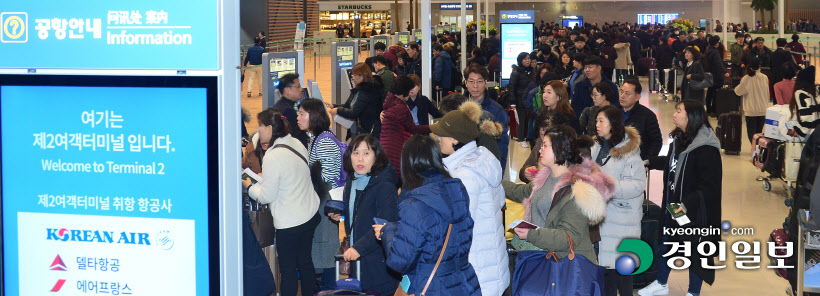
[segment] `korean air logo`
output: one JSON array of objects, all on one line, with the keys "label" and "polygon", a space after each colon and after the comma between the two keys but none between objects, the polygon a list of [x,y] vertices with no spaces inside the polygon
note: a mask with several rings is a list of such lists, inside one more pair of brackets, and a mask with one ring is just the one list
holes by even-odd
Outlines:
[{"label": "korean air logo", "polygon": [[54,229],[49,229],[48,235],[48,239],[51,240],[69,241],[69,232],[66,228],[62,228],[58,230]]},{"label": "korean air logo", "polygon": [[616,260],[615,267],[617,272],[622,275],[634,275],[642,273],[649,269],[653,262],[654,258],[654,254],[648,243],[638,239],[624,239],[618,247],[616,251],[623,252],[629,252],[637,255],[640,265],[636,267],[636,262],[632,257],[624,255],[620,257]]},{"label": "korean air logo", "polygon": [[502,14],[501,18],[504,19],[508,18],[507,17],[507,14]]},{"label": "korean air logo", "polygon": [[5,43],[23,43],[27,42],[28,32],[27,28],[28,20],[27,12],[4,12],[0,14],[0,24],[2,24],[2,32],[0,32],[0,42]]}]

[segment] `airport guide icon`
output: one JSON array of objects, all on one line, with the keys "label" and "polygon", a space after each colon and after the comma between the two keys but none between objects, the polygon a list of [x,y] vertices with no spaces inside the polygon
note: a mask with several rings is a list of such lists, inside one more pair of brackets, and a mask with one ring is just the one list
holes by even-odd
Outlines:
[{"label": "airport guide icon", "polygon": [[4,12],[0,14],[0,24],[2,24],[2,32],[0,32],[0,42],[5,43],[23,43],[27,42],[28,32],[27,28],[28,18],[27,13],[23,12]]}]

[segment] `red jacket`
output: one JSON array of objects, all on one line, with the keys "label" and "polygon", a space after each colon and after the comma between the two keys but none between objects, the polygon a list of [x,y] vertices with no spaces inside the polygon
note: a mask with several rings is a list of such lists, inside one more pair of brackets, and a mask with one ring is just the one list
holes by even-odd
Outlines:
[{"label": "red jacket", "polygon": [[380,141],[383,146],[390,161],[397,172],[397,176],[401,175],[400,165],[401,153],[405,142],[410,138],[412,134],[427,134],[431,133],[428,125],[415,125],[409,108],[405,102],[391,93],[388,93],[383,106],[384,114],[384,118],[382,122]]},{"label": "red jacket", "polygon": [[383,56],[385,57],[392,62],[391,68],[389,69],[393,70],[397,65],[398,67],[398,60],[397,55],[405,49],[397,45],[393,45],[388,48],[388,50],[384,52]]}]

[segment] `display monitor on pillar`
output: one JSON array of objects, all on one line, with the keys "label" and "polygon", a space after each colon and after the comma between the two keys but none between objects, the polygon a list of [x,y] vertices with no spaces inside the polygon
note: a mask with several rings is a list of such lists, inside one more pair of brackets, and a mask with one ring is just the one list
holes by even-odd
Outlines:
[{"label": "display monitor on pillar", "polygon": [[402,43],[405,48],[406,48],[408,44],[411,40],[411,36],[410,32],[397,32],[395,33],[394,44]]},{"label": "display monitor on pillar", "polygon": [[422,30],[420,29],[414,29],[412,32],[413,41],[418,43],[423,40],[422,35]]},{"label": "display monitor on pillar", "polygon": [[500,11],[501,38],[502,46],[502,86],[505,86],[509,81],[512,70],[512,65],[517,64],[517,56],[522,52],[530,53],[533,49],[533,33],[534,11],[529,10],[525,11]]},{"label": "display monitor on pillar", "polygon": [[[351,70],[358,60],[357,42],[353,41],[347,41],[345,42],[335,42],[331,44],[331,49],[332,71],[331,69],[332,93],[330,102],[335,105],[342,105],[350,95],[353,85],[352,86]],[[342,128],[337,122],[334,126],[334,131],[337,136],[341,136]]]},{"label": "display monitor on pillar", "polygon": [[370,55],[371,57],[376,55],[375,48],[375,44],[379,43],[377,42],[382,42],[388,48],[391,44],[391,39],[392,39],[390,35],[376,35],[370,37],[371,44],[370,49]]},{"label": "display monitor on pillar", "polygon": [[300,75],[300,79],[304,79],[304,55],[303,51],[288,51],[284,52],[263,53],[263,74],[264,82],[262,85],[263,109],[271,108],[281,96],[277,90],[279,83],[279,78],[287,74],[295,73]]}]

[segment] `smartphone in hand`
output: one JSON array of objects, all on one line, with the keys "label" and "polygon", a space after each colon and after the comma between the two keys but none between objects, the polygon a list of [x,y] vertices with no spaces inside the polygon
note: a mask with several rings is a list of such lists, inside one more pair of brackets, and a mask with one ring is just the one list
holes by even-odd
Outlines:
[{"label": "smartphone in hand", "polygon": [[388,221],[384,219],[376,217],[374,217],[373,220],[375,225],[383,225],[388,223]]}]

